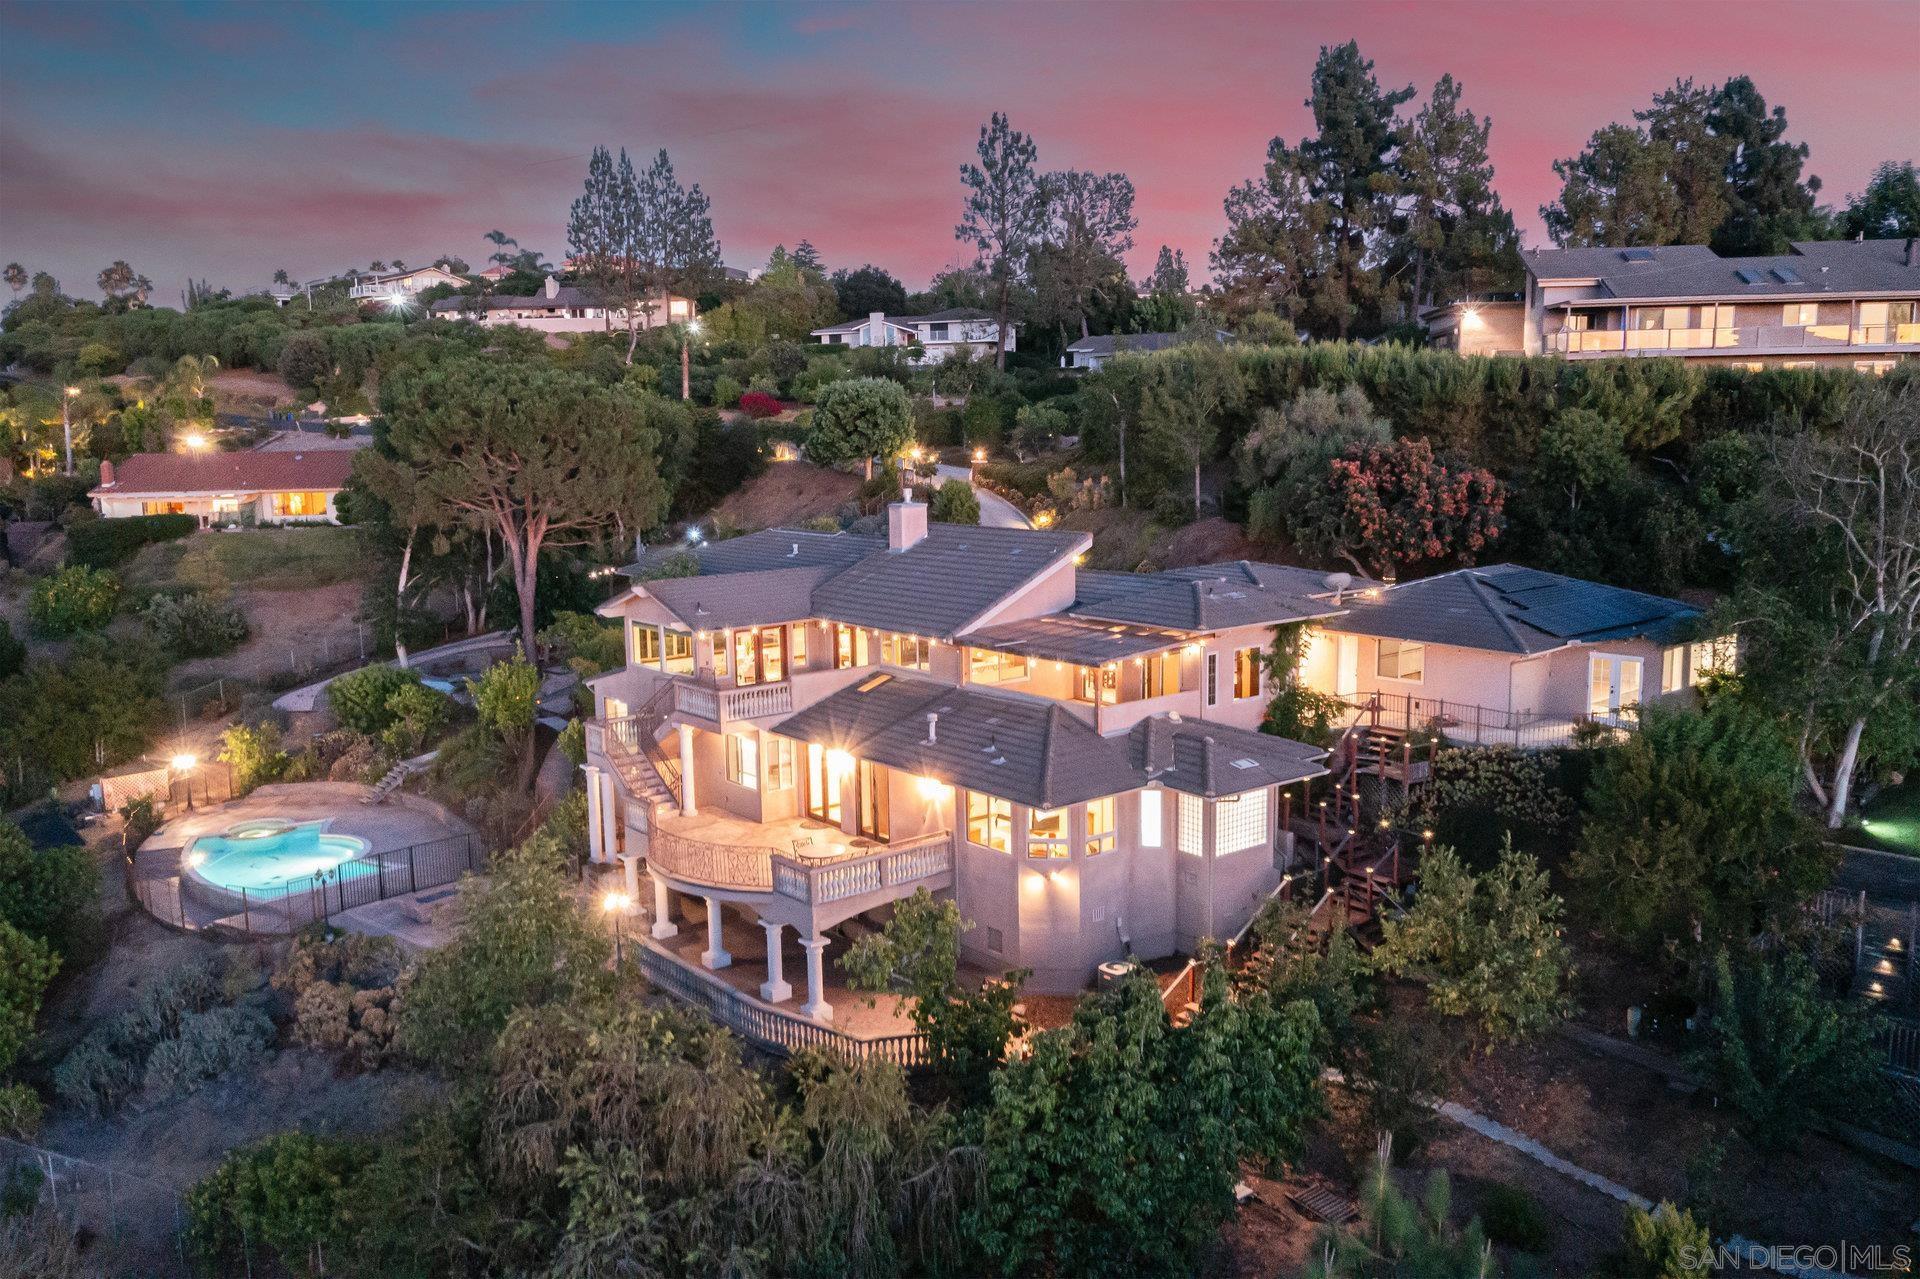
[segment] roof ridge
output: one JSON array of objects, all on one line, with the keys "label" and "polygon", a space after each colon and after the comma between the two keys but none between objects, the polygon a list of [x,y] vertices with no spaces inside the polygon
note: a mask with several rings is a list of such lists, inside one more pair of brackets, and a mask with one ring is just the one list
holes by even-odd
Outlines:
[{"label": "roof ridge", "polygon": [[1494,590],[1471,569],[1463,569],[1466,578],[1480,603],[1497,622],[1506,636],[1516,647],[1517,651],[1525,653],[1530,650],[1511,621],[1494,600],[1487,598]]},{"label": "roof ridge", "polygon": [[1058,705],[1050,703],[1047,708],[1041,744],[1041,797],[1048,807],[1053,807],[1055,762],[1052,747],[1057,715],[1064,713]]}]

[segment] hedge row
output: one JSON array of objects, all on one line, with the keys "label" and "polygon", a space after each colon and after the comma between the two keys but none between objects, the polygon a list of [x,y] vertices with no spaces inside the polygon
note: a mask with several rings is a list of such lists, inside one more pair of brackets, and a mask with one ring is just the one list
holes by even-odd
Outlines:
[{"label": "hedge row", "polygon": [[132,558],[144,545],[173,540],[189,535],[198,529],[198,517],[188,514],[162,514],[158,515],[93,520],[78,524],[68,530],[68,558],[70,563],[95,568],[112,568]]}]

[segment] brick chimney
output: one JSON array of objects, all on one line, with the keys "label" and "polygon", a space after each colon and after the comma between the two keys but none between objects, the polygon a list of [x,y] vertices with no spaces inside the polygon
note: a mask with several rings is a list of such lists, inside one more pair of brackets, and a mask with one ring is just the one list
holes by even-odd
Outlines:
[{"label": "brick chimney", "polygon": [[109,488],[114,482],[114,468],[111,461],[103,460],[100,466],[100,486]]},{"label": "brick chimney", "polygon": [[545,297],[551,299],[556,298],[559,287],[557,279],[552,275],[548,275],[545,280],[543,288]]},{"label": "brick chimney", "polygon": [[885,312],[870,312],[869,319],[870,345],[888,345],[890,340],[885,319]]},{"label": "brick chimney", "polygon": [[909,486],[903,494],[903,500],[888,505],[888,548],[890,552],[904,551],[924,539],[928,530],[928,506],[912,501],[912,490]]}]

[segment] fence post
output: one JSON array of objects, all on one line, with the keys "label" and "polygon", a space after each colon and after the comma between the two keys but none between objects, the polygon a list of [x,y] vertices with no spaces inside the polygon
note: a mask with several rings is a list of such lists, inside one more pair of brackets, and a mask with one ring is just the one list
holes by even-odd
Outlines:
[{"label": "fence post", "polygon": [[409,873],[410,892],[418,892],[417,877],[415,863],[415,846],[410,846],[406,849]]},{"label": "fence post", "polygon": [[250,907],[247,889],[242,886],[241,893],[243,904],[243,925],[248,933],[252,932],[250,921]]}]

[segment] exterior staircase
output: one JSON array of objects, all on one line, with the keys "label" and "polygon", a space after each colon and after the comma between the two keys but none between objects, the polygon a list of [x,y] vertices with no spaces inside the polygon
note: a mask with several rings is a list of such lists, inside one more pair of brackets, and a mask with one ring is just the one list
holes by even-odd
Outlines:
[{"label": "exterior staircase", "polygon": [[424,755],[396,763],[372,788],[361,800],[364,805],[382,805],[409,777],[423,769],[436,758],[439,752],[435,750]]},{"label": "exterior staircase", "polygon": [[676,803],[679,791],[679,762],[663,749],[659,734],[669,723],[674,704],[674,686],[666,684],[627,719],[607,723],[605,738],[607,755],[628,795],[651,815],[658,805]]}]

